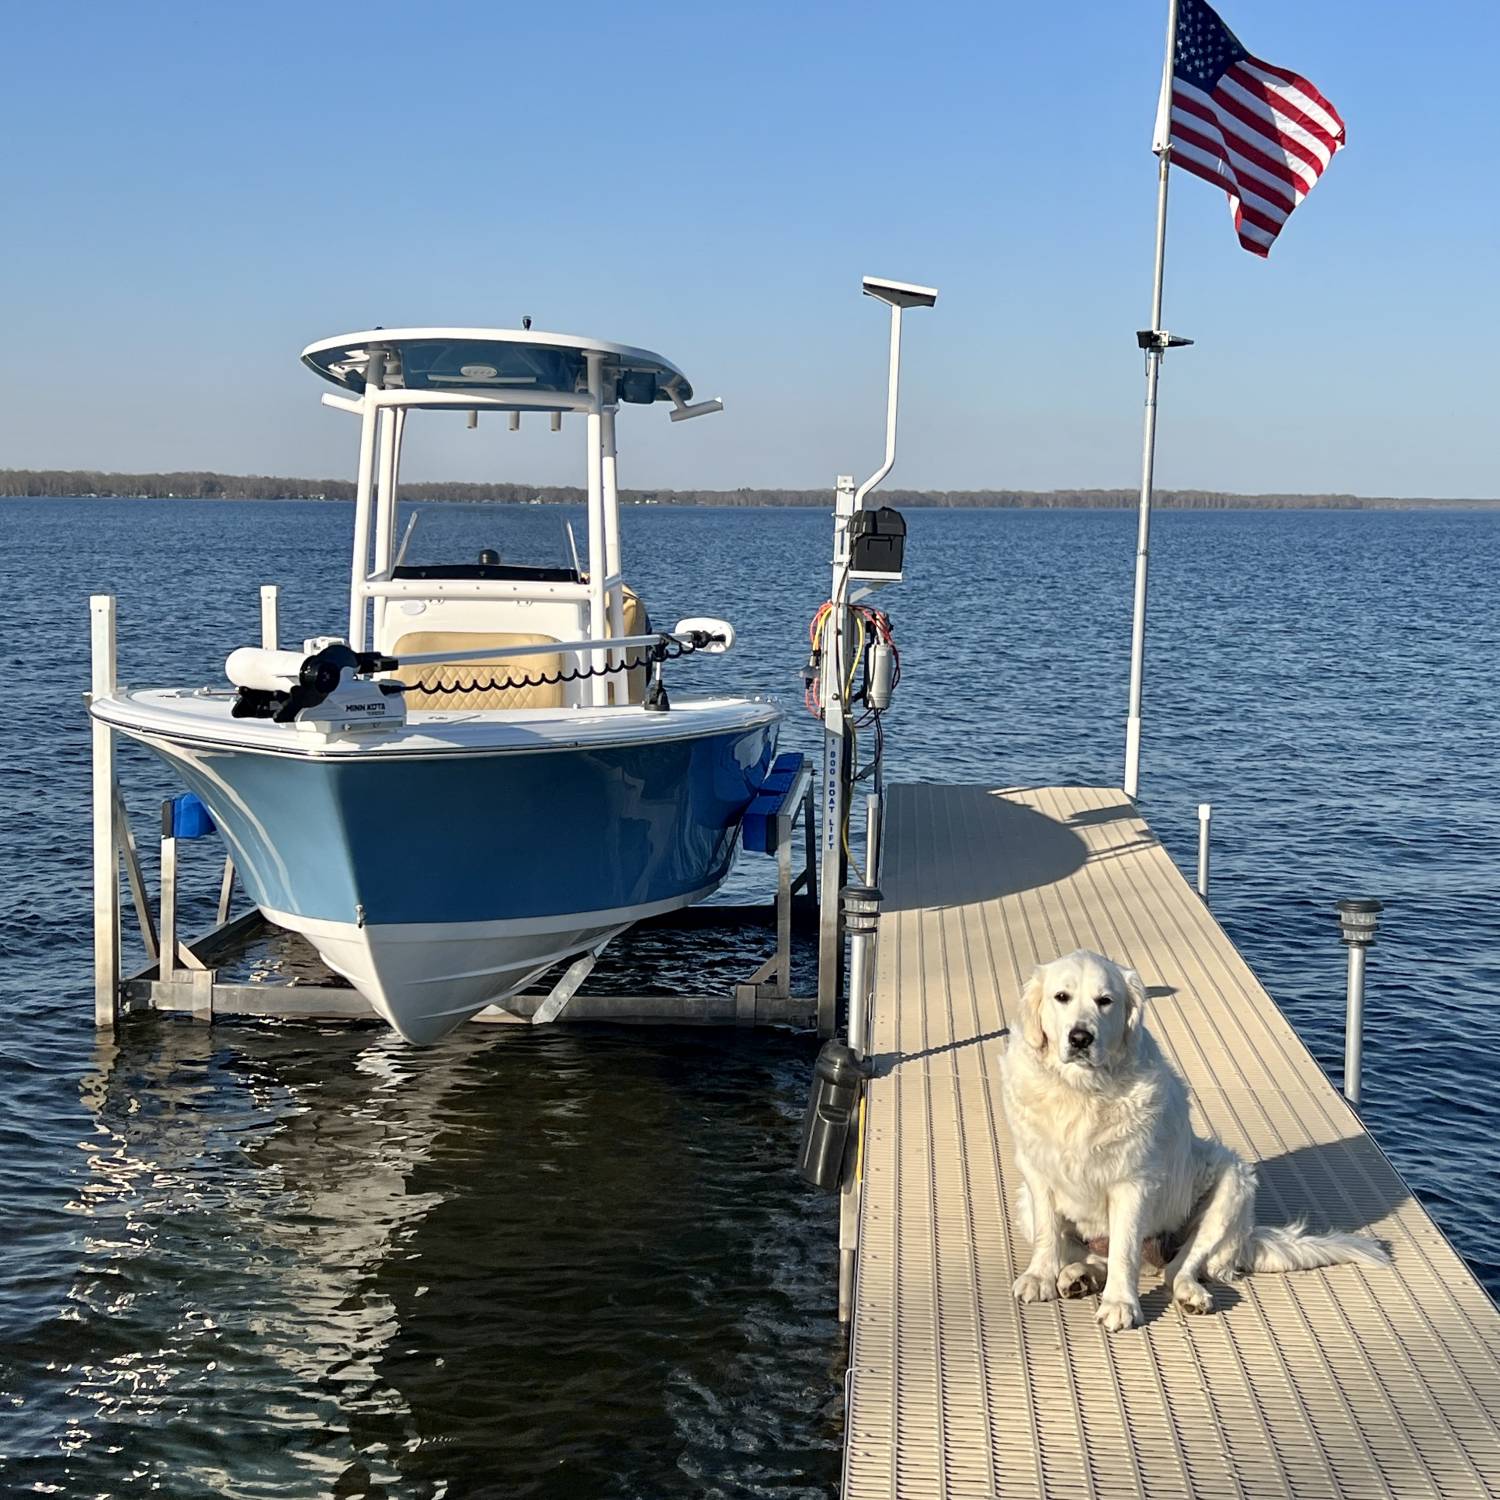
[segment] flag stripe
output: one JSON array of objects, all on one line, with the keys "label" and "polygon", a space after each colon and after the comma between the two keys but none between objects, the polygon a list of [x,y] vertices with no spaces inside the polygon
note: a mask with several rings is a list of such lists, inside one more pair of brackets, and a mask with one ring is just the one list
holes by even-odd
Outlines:
[{"label": "flag stripe", "polygon": [[1324,116],[1324,123],[1331,136],[1342,138],[1344,131],[1344,123],[1337,111],[1309,81],[1297,74],[1264,61],[1258,58],[1246,59],[1248,65],[1280,83],[1287,85]]},{"label": "flag stripe", "polygon": [[[1248,141],[1238,132],[1224,130],[1223,123],[1211,108],[1187,97],[1178,88],[1173,95],[1174,116],[1180,110],[1209,126],[1211,132],[1220,134],[1239,168],[1257,173],[1271,187],[1278,189],[1286,198],[1288,211],[1301,201],[1311,181],[1299,175],[1283,156],[1274,156]],[[1197,128],[1182,122],[1185,129]]]},{"label": "flag stripe", "polygon": [[[1233,151],[1226,151],[1224,139],[1217,131],[1200,131],[1190,126],[1178,124],[1173,126],[1175,144],[1194,146],[1206,156],[1215,157],[1224,162],[1231,171],[1228,175],[1243,188],[1249,187],[1246,179],[1252,175]],[[1288,216],[1296,205],[1296,198],[1280,182],[1266,182],[1256,174],[1254,178],[1256,196],[1266,203],[1268,211],[1273,207],[1283,219]]]},{"label": "flag stripe", "polygon": [[1277,111],[1263,99],[1246,91],[1231,72],[1222,78],[1212,96],[1217,107],[1237,119],[1249,130],[1279,147],[1284,153],[1300,160],[1315,177],[1325,169],[1332,153],[1319,139],[1301,129],[1295,121]]}]

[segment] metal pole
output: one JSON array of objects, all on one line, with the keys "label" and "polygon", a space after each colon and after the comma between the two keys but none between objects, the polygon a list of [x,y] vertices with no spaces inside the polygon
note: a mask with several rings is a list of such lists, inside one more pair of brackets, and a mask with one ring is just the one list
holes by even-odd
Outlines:
[{"label": "metal pole", "polygon": [[375,398],[383,379],[385,356],[379,353],[370,355],[367,388],[363,399],[352,553],[350,605],[348,639],[352,650],[363,651],[366,647],[366,597],[364,590],[370,565],[370,543],[377,432],[380,409]]},{"label": "metal pole", "polygon": [[1380,901],[1370,898],[1340,900],[1336,904],[1340,922],[1340,938],[1348,948],[1346,1031],[1343,1089],[1346,1098],[1355,1106],[1360,1102],[1361,1088],[1365,962],[1366,949],[1374,942],[1383,906]]},{"label": "metal pole", "polygon": [[847,756],[844,693],[849,546],[847,525],[855,510],[855,491],[852,476],[837,477],[835,507],[835,541],[832,563],[831,604],[821,666],[821,702],[824,724],[822,799],[822,865],[819,892],[819,926],[818,1030],[825,1038],[834,1035],[839,1001],[843,992],[843,926],[840,896],[847,870],[843,844],[850,794],[850,769]]},{"label": "metal pole", "polygon": [[854,506],[856,510],[863,508],[864,499],[890,472],[894,464],[896,448],[901,342],[901,327],[902,309],[899,305],[891,304],[888,377],[888,399],[885,453],[882,467],[861,485],[855,497]]},{"label": "metal pole", "polygon": [[875,791],[868,794],[866,800],[866,842],[865,883],[870,886],[878,885],[883,794]]},{"label": "metal pole", "polygon": [[[587,351],[588,390],[592,403],[586,418],[586,447],[588,522],[589,634],[591,639],[601,640],[607,632],[607,613],[605,581],[608,574],[608,551],[605,538],[602,453],[603,355],[593,351]],[[585,690],[591,704],[602,705],[608,701],[607,677],[601,675],[588,679]],[[588,665],[601,674],[607,660],[606,653],[601,650],[591,653]]]},{"label": "metal pole", "polygon": [[[1163,350],[1159,338],[1146,350],[1146,391],[1132,631],[1132,641],[1124,782],[1125,794],[1133,800],[1138,796],[1150,522],[1153,492],[1158,380]],[[1162,93],[1154,148],[1158,157],[1158,186],[1150,331],[1154,336],[1161,333],[1170,150],[1168,119],[1177,24],[1178,0],[1169,0]]]},{"label": "metal pole", "polygon": [[1365,946],[1351,943],[1348,948],[1348,964],[1346,1018],[1346,1040],[1343,1085],[1344,1096],[1354,1105],[1359,1105],[1361,1093],[1363,1011],[1364,1007]]},{"label": "metal pole", "polygon": [[262,648],[268,650],[278,650],[279,622],[279,587],[273,583],[260,586],[261,628]]},{"label": "metal pole", "polygon": [[[606,561],[605,569],[606,579],[618,576],[622,570],[617,476],[616,407],[607,404],[601,414],[601,473]],[[608,585],[606,605],[609,623],[608,634],[616,640],[624,635],[623,584]],[[624,678],[611,676],[608,680],[611,697],[625,703],[627,696]],[[609,663],[616,666],[624,661],[625,651],[613,648],[608,654]]]},{"label": "metal pole", "polygon": [[1199,831],[1197,883],[1198,894],[1207,905],[1209,898],[1210,876],[1210,842],[1212,809],[1210,803],[1200,803],[1198,807]]},{"label": "metal pole", "polygon": [[[373,541],[373,572],[378,576],[389,572],[395,544],[396,504],[396,429],[398,412],[393,408],[384,408],[381,413],[378,440],[378,460]],[[374,600],[374,642],[378,647],[382,640],[387,600],[382,597]]]},{"label": "metal pole", "polygon": [[[92,776],[94,923],[94,1015],[97,1028],[113,1030],[118,1012],[120,977],[120,892],[113,731],[95,717],[91,725]],[[116,687],[116,601],[111,595],[95,595],[90,598],[91,632],[91,703],[112,695]]]},{"label": "metal pole", "polygon": [[161,818],[160,878],[161,883],[160,906],[160,945],[158,971],[160,980],[164,982],[173,980],[177,957],[176,928],[176,891],[177,841],[174,835],[174,799],[168,798],[162,803]]}]

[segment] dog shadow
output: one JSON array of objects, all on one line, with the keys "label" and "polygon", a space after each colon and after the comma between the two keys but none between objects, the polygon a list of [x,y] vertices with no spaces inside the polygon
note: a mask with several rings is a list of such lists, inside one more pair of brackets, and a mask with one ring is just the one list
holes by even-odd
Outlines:
[{"label": "dog shadow", "polygon": [[[1370,1135],[1362,1132],[1335,1141],[1311,1144],[1263,1158],[1250,1158],[1257,1174],[1256,1224],[1278,1226],[1305,1219],[1309,1233],[1343,1232],[1368,1233],[1381,1240],[1378,1227],[1412,1199],[1412,1193]],[[1396,1247],[1382,1239],[1388,1250]]]}]

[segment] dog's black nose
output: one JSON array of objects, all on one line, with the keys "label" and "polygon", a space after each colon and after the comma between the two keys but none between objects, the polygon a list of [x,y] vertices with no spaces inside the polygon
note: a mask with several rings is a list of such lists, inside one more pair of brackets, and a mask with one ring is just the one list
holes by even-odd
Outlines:
[{"label": "dog's black nose", "polygon": [[1068,1034],[1068,1042],[1073,1049],[1080,1052],[1088,1050],[1094,1039],[1093,1033],[1085,1027],[1080,1025],[1072,1028]]}]

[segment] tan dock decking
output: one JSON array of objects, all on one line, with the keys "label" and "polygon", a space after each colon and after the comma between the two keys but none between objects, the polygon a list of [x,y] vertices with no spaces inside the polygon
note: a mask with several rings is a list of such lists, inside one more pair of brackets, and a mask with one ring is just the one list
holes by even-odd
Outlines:
[{"label": "tan dock decking", "polygon": [[[868,1093],[861,1232],[848,1390],[845,1500],[1046,1497],[1375,1497],[1500,1495],[1500,1314],[1360,1124],[1123,794],[1113,790],[895,787],[888,803],[873,1048],[879,1067]],[[1257,1275],[1215,1290],[1215,1311],[1195,1318],[1169,1305],[1158,1273],[1143,1273],[1144,1329],[1106,1336],[1093,1321],[1097,1298],[1019,1307],[1010,1288],[1030,1249],[1015,1220],[1017,1183],[997,1082],[1007,1016],[1031,964],[1083,945],[1131,961],[1152,991],[1146,1020],[1191,1085],[1197,1121],[1260,1164],[1259,1219],[1278,1223],[1305,1213],[1312,1227],[1369,1228],[1392,1247],[1393,1267]],[[1329,951],[1329,1006],[1343,1005],[1337,951]]]}]

